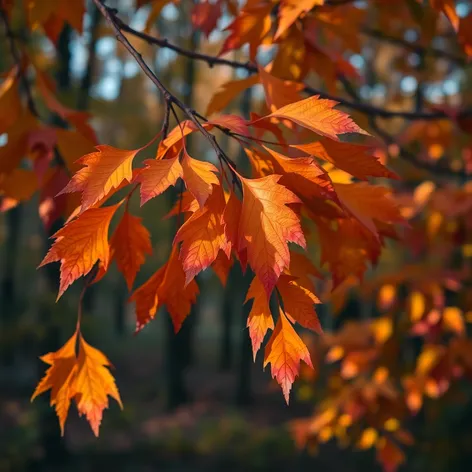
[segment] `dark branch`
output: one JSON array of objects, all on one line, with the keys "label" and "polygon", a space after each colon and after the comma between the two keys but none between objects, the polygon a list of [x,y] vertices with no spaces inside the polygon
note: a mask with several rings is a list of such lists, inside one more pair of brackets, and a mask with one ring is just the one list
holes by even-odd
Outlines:
[{"label": "dark branch", "polygon": [[[421,159],[418,155],[410,151],[398,143],[392,135],[379,126],[375,116],[369,116],[369,124],[371,128],[388,146],[395,145],[399,151],[399,156],[416,167],[423,169],[437,176],[442,176],[446,178],[451,177],[459,178],[467,180],[470,176],[463,170],[453,170],[450,166],[436,162],[432,162]],[[345,90],[354,100],[358,100],[360,98],[355,89],[345,76],[341,76],[340,80]]]},{"label": "dark branch", "polygon": [[[31,87],[25,72],[21,55],[17,47],[14,34],[11,27],[7,13],[3,8],[0,8],[0,14],[6,33],[8,40],[10,52],[15,64],[18,69],[18,76],[23,87],[27,102],[28,108],[32,115],[40,120],[41,118],[33,96]],[[57,164],[63,168],[68,175],[69,171],[65,162],[57,146],[54,146],[54,154]]]},{"label": "dark branch", "polygon": [[[310,95],[319,95],[324,98],[336,101],[341,105],[350,109],[369,115],[387,119],[398,118],[409,120],[431,120],[452,119],[445,112],[438,110],[432,112],[414,111],[396,111],[386,109],[358,101],[351,100],[341,97],[329,94],[322,90],[306,85],[305,84],[304,92]],[[250,62],[242,62],[234,60],[230,60],[210,55],[189,50],[171,43],[166,39],[158,38],[136,30],[115,17],[115,22],[119,29],[127,32],[145,41],[149,44],[153,44],[163,48],[172,50],[178,54],[188,58],[205,62],[211,67],[218,66],[226,66],[238,69],[243,69],[250,73],[258,73],[257,66]],[[472,116],[472,110],[466,109],[459,114],[462,117]]]},{"label": "dark branch", "polygon": [[417,43],[413,43],[401,38],[393,37],[385,34],[381,31],[369,28],[364,28],[362,31],[363,34],[381,41],[389,43],[421,55],[428,55],[448,60],[464,66],[469,64],[463,56],[458,55],[439,49],[431,47],[425,47]]},{"label": "dark branch", "polygon": [[7,13],[3,8],[0,8],[0,13],[8,41],[10,52],[15,64],[18,69],[18,75],[25,93],[29,110],[35,117],[39,118],[39,114],[35,104],[29,82],[24,72],[21,55],[16,45],[15,37],[11,28]]},{"label": "dark branch", "polygon": [[[116,11],[103,4],[101,0],[93,0],[95,4],[114,31],[117,38],[134,58],[147,77],[151,80],[161,93],[166,103],[166,107],[170,107],[170,111],[174,111],[173,105],[176,105],[189,119],[209,142],[219,159],[224,161],[236,181],[241,185],[235,172],[236,166],[234,162],[230,159],[219,145],[215,136],[210,133],[205,129],[197,118],[198,114],[190,108],[169,91],[166,87],[148,66],[141,55],[131,44],[122,32],[124,24],[116,17]],[[164,127],[166,126],[164,120]]]}]

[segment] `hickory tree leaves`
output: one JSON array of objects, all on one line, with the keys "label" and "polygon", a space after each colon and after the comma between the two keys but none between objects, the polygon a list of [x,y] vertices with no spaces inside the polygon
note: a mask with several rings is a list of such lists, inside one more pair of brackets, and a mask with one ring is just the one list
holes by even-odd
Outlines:
[{"label": "hickory tree leaves", "polygon": [[[247,300],[254,300],[247,323],[255,357],[263,341],[268,339],[264,355],[264,365],[271,364],[271,373],[281,386],[287,403],[292,384],[299,372],[300,361],[312,366],[307,348],[295,330],[296,325],[317,332],[322,332],[314,307],[319,301],[309,274],[318,274],[310,268],[308,257],[294,248],[307,249],[302,219],[331,226],[340,240],[351,233],[342,234],[346,225],[357,225],[360,231],[371,231],[370,242],[378,251],[364,254],[360,261],[364,270],[369,259],[374,262],[381,246],[376,221],[392,226],[403,221],[393,203],[387,197],[388,190],[366,184],[349,183],[337,184],[332,182],[328,173],[316,162],[317,158],[344,161],[336,147],[335,157],[329,157],[329,144],[325,144],[320,155],[308,154],[310,147],[300,144],[303,152],[294,147],[261,145],[253,136],[255,124],[266,120],[283,131],[286,119],[337,143],[343,133],[363,132],[345,113],[333,108],[333,103],[315,96],[283,107],[254,121],[231,115],[222,115],[204,124],[207,130],[215,126],[245,136],[244,146],[255,171],[253,175],[243,175],[229,164],[219,170],[211,163],[190,155],[185,146],[186,135],[200,132],[192,123],[178,123],[159,143],[155,158],[145,160],[142,167],[132,168],[132,161],[139,150],[129,151],[101,145],[78,161],[82,166],[72,177],[63,192],[80,194],[80,207],[54,236],[55,241],[41,265],[57,261],[61,264],[60,297],[71,283],[90,272],[95,264],[99,265],[98,281],[107,271],[113,258],[131,290],[137,272],[152,250],[149,234],[138,216],[132,214],[128,207],[128,199],[139,189],[141,205],[150,205],[169,187],[181,179],[187,191],[176,201],[175,213],[185,215],[176,233],[168,261],[144,284],[133,291],[130,298],[136,307],[136,325],[138,331],[154,318],[160,306],[166,306],[177,333],[185,321],[199,292],[195,277],[218,261],[226,266],[226,272],[232,264],[239,263],[244,271],[249,266],[255,275],[247,294]],[[67,389],[60,401],[54,390],[53,400],[63,425],[64,409],[73,397],[67,387],[74,363],[69,358],[70,368],[63,376],[50,376],[64,380],[63,388],[51,381],[53,387]],[[92,406],[81,406],[96,432],[104,401],[101,390]],[[375,156],[363,151],[364,175],[377,174],[382,166]],[[107,203],[117,190],[129,187],[126,198],[113,206]],[[121,205],[126,207],[112,235],[108,234],[111,220]],[[277,296],[280,311],[275,318],[269,307],[270,296]],[[93,365],[76,378],[96,376]],[[327,256],[336,276],[336,256]],[[357,266],[348,274],[362,275]],[[382,175],[390,175],[385,167]]]},{"label": "hickory tree leaves", "polygon": [[[99,143],[88,121],[89,116],[64,106],[56,96],[51,77],[26,54],[5,74],[0,86],[0,134],[8,133],[8,144],[0,149],[0,185],[3,212],[40,192],[40,215],[47,227],[62,216],[67,222],[53,237],[53,244],[41,264],[60,263],[59,298],[78,278],[87,277],[86,285],[104,278],[113,259],[126,281],[135,308],[137,333],[153,320],[160,307],[166,307],[177,333],[189,315],[199,293],[196,276],[211,267],[224,284],[233,263],[255,274],[247,290],[246,303],[252,303],[247,325],[255,360],[264,343],[263,361],[279,384],[288,404],[291,387],[303,366],[314,366],[299,329],[322,332],[315,308],[321,302],[313,279],[322,277],[306,250],[314,241],[320,249],[322,264],[329,270],[334,290],[355,278],[361,279],[370,264],[376,264],[387,238],[396,238],[396,226],[404,223],[404,217],[385,186],[371,184],[370,178],[394,179],[398,177],[383,164],[377,143],[366,139],[367,133],[332,100],[313,93],[307,99],[305,80],[312,71],[322,79],[328,91],[336,90],[337,77],[357,75],[343,56],[343,48],[360,52],[358,37],[365,11],[352,5],[320,0],[248,0],[240,9],[230,0],[197,1],[191,13],[191,24],[209,37],[225,13],[231,15],[220,50],[220,56],[248,44],[251,76],[227,82],[209,98],[206,117],[184,107],[167,90],[163,105],[164,127],[156,134],[157,150],[140,165],[135,157],[153,142],[138,149],[120,149]],[[86,343],[80,330],[80,318],[77,330],[61,349],[42,358],[49,366],[32,397],[50,390],[51,405],[56,408],[62,433],[71,402],[76,402],[79,413],[85,415],[96,435],[110,396],[122,404],[105,355]],[[168,258],[143,285],[135,288],[136,275],[152,251],[150,234],[138,214],[134,214],[127,203],[138,194],[141,206],[157,204],[163,193],[171,186],[178,186],[180,195],[168,216],[175,216],[177,226]],[[81,33],[84,3],[46,0],[20,1],[31,29],[43,31],[54,44],[65,22]],[[35,90],[46,108],[69,123],[67,131],[43,124],[39,116],[20,99],[20,79],[25,68],[33,71]],[[247,88],[261,84],[266,107],[243,116],[221,112]],[[444,14],[460,35],[460,45],[469,52],[471,43],[464,20],[458,17],[450,1],[416,2],[435,15]],[[347,341],[333,340],[332,360],[349,358],[343,372],[358,372],[367,362],[358,352],[350,353]],[[409,403],[418,406],[433,377],[432,367],[419,369],[422,380],[408,382]],[[236,141],[244,151],[248,165],[227,155],[218,146],[217,135],[222,132]],[[215,152],[210,163],[203,154],[190,155],[185,144],[190,134],[207,141]],[[136,7],[150,6],[147,32],[166,4],[179,1],[139,0]],[[266,44],[277,46],[274,60],[268,65],[258,64],[258,51]],[[378,449],[384,461],[398,459],[396,448],[384,438]],[[456,313],[450,310],[442,322],[449,330],[464,331]],[[415,330],[429,333],[435,325],[421,314]],[[382,22],[391,13],[380,0],[372,2]],[[9,19],[14,1],[0,2]],[[104,7],[102,11],[113,26],[114,13]],[[364,436],[362,444],[374,444],[372,431]],[[185,113],[185,119],[175,121],[174,107]],[[462,344],[455,345],[454,356],[464,348]],[[276,300],[277,310],[271,310],[270,300]],[[341,49],[333,50],[325,44],[331,42]],[[115,204],[117,191],[125,197]],[[20,167],[23,156],[29,166]],[[334,424],[336,414],[325,423]],[[437,363],[446,356],[437,354]]]}]

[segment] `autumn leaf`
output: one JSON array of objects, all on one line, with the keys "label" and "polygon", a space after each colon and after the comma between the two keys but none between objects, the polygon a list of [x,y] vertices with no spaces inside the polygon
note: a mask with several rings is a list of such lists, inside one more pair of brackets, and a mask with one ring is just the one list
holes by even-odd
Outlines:
[{"label": "autumn leaf", "polygon": [[211,98],[206,111],[206,115],[212,115],[215,113],[220,112],[236,97],[242,92],[248,88],[258,83],[259,79],[257,75],[253,75],[244,79],[231,81],[222,84],[216,92]]},{"label": "autumn leaf", "polygon": [[80,336],[79,347],[79,352],[77,362],[77,374],[75,384],[75,400],[77,404],[77,408],[80,415],[85,415],[90,424],[95,436],[99,436],[99,428],[102,420],[103,410],[109,407],[108,396],[110,396],[116,400],[122,409],[123,407],[120,396],[113,377],[108,369],[111,365],[109,361],[104,354],[87,343],[82,336]]},{"label": "autumn leaf", "polygon": [[338,102],[326,99],[320,99],[319,96],[313,96],[285,106],[259,119],[263,120],[271,117],[285,119],[289,120],[316,133],[338,141],[338,135],[348,133],[369,134],[354,123],[352,119],[347,114],[333,108],[338,104]]},{"label": "autumn leaf", "polygon": [[166,267],[165,274],[158,291],[159,305],[165,304],[173,323],[174,329],[176,333],[179,331],[184,321],[190,313],[191,306],[195,303],[199,291],[197,283],[193,280],[187,282],[185,273],[180,260],[177,245],[174,245]]},{"label": "autumn leaf", "polygon": [[205,35],[208,38],[213,30],[216,28],[218,20],[221,15],[221,2],[219,1],[211,4],[208,0],[203,2],[194,4],[191,14],[191,18],[192,24],[195,29],[200,29]]},{"label": "autumn leaf", "polygon": [[313,263],[308,256],[308,253],[296,252],[292,251],[290,255],[290,267],[285,269],[286,273],[296,278],[298,283],[299,283],[313,292],[316,291],[311,277],[322,279],[323,277],[319,270]]},{"label": "autumn leaf", "polygon": [[367,264],[370,260],[372,264],[376,263],[380,254],[381,247],[379,239],[356,220],[346,218],[337,220],[332,224],[324,219],[320,218],[317,222],[318,235],[321,248],[321,264],[328,264],[329,268],[332,273],[333,283],[333,290],[350,276],[353,275],[362,280],[364,274],[367,269]]},{"label": "autumn leaf", "polygon": [[299,92],[303,90],[304,85],[293,81],[283,80],[273,76],[263,68],[259,66],[259,74],[260,80],[264,88],[265,96],[268,109],[273,112],[285,106],[293,103],[299,101],[301,97]]},{"label": "autumn leaf", "polygon": [[431,0],[430,3],[432,8],[433,8],[440,12],[444,13],[451,23],[457,33],[459,26],[460,19],[457,12],[454,0]]},{"label": "autumn leaf", "polygon": [[220,56],[232,50],[237,49],[249,42],[250,56],[251,60],[254,60],[258,47],[265,36],[269,33],[271,26],[270,12],[273,6],[269,3],[262,2],[262,3],[247,7],[240,11],[239,16],[225,29],[230,31],[230,35],[226,38],[219,54]]},{"label": "autumn leaf", "polygon": [[246,120],[241,117],[237,115],[229,114],[213,116],[208,122],[208,124],[218,126],[222,128],[225,128],[237,134],[248,137],[250,135]]},{"label": "autumn leaf", "polygon": [[118,188],[123,181],[131,182],[133,177],[132,168],[132,162],[135,156],[142,149],[132,150],[122,150],[106,145],[99,145],[96,152],[84,156],[77,162],[85,166],[74,175],[68,185],[63,189],[61,193],[82,192],[82,204],[81,213],[94,205],[109,193],[113,189]]},{"label": "autumn leaf", "polygon": [[0,135],[8,131],[11,126],[17,121],[21,113],[21,106],[22,108],[20,97],[17,78],[18,74],[18,70],[16,66],[8,73],[0,85]]},{"label": "autumn leaf", "polygon": [[247,321],[247,325],[252,344],[253,355],[254,361],[266,334],[269,329],[274,330],[274,321],[270,310],[269,303],[264,287],[261,282],[257,277],[254,277],[247,293],[245,304],[253,298],[253,303]]},{"label": "autumn leaf", "polygon": [[182,161],[183,174],[183,178],[187,188],[199,203],[201,209],[212,192],[212,185],[219,185],[219,181],[215,173],[219,173],[214,165],[208,162],[201,161],[193,158],[184,149]]},{"label": "autumn leaf", "polygon": [[239,249],[247,248],[248,262],[262,283],[269,297],[283,269],[289,266],[290,260],[290,255],[287,243],[294,242],[303,247],[306,245],[298,217],[294,211],[286,205],[292,203],[299,203],[299,199],[290,191],[278,183],[281,177],[275,174],[258,179],[248,179],[240,177],[243,190],[243,200],[239,226]]},{"label": "autumn leaf", "polygon": [[[108,407],[108,395],[112,396],[119,404],[123,408],[120,396],[113,377],[107,367],[112,366],[103,353],[89,345],[77,330],[72,337],[57,351],[42,356],[41,360],[50,365],[45,375],[36,388],[32,396],[31,401],[44,392],[51,390],[50,406],[55,406],[61,429],[61,435],[64,435],[64,427],[72,399],[76,402],[79,414],[85,414],[95,435],[98,436],[103,410]],[[78,342],[80,354],[76,355],[76,348]]]},{"label": "autumn leaf", "polygon": [[78,278],[89,273],[98,259],[107,267],[109,260],[108,230],[112,217],[122,202],[115,205],[102,208],[92,208],[83,213],[76,219],[69,222],[52,236],[56,240],[39,266],[40,267],[52,262],[60,261],[61,265],[60,272],[60,285],[57,300],[61,297],[65,290]]},{"label": "autumn leaf", "polygon": [[177,216],[181,214],[192,213],[196,212],[200,207],[197,201],[193,195],[189,191],[185,190],[179,195],[177,195],[176,201],[174,205],[170,211],[165,215],[164,219],[167,219],[173,216]]},{"label": "autumn leaf", "polygon": [[265,368],[270,362],[271,366],[272,377],[275,378],[281,387],[287,404],[289,403],[289,396],[292,385],[300,370],[300,361],[303,360],[308,366],[313,367],[308,349],[296,332],[282,310],[280,310],[279,318],[274,331],[265,349],[264,366]]},{"label": "autumn leaf", "polygon": [[267,147],[262,147],[268,152],[274,167],[274,173],[283,175],[280,183],[288,188],[298,196],[302,200],[309,203],[316,199],[325,199],[337,201],[337,196],[330,178],[328,174],[311,158],[290,158],[279,153]]},{"label": "autumn leaf", "polygon": [[374,154],[371,146],[367,146],[333,141],[329,139],[322,138],[317,142],[299,145],[292,145],[307,154],[324,160],[331,163],[340,169],[345,171],[359,179],[365,180],[369,177],[375,177],[397,179],[399,178],[396,174],[385,167]]},{"label": "autumn leaf", "polygon": [[140,183],[141,206],[151,199],[161,194],[171,186],[175,185],[178,179],[183,176],[183,170],[179,160],[179,156],[173,157],[175,158],[158,160],[148,160],[144,161],[145,167],[139,174],[137,179]]},{"label": "autumn leaf", "polygon": [[175,236],[173,245],[182,242],[180,252],[180,256],[186,276],[186,284],[190,282],[198,273],[204,270],[212,264],[216,259],[220,250],[225,251],[228,259],[230,255],[231,247],[227,242],[225,235],[224,227],[223,214],[226,204],[223,192],[220,186],[214,186],[213,191],[206,203],[205,207],[201,208],[191,215],[189,219],[180,227]]},{"label": "autumn leaf", "polygon": [[136,305],[135,311],[136,315],[136,333],[140,331],[147,324],[154,318],[157,311],[159,302],[158,291],[165,275],[166,265],[158,269],[145,283],[135,290],[133,294],[130,298],[130,302],[134,301]]},{"label": "autumn leaf", "polygon": [[125,278],[129,290],[131,290],[137,273],[140,267],[146,261],[146,254],[152,254],[152,249],[149,231],[143,226],[141,218],[131,215],[127,208],[124,214],[113,234],[110,241],[110,246],[113,253],[113,259],[116,260],[118,268]]},{"label": "autumn leaf", "polygon": [[158,309],[162,306],[166,306],[173,323],[175,332],[179,331],[183,322],[190,313],[191,305],[194,303],[199,292],[197,283],[193,279],[186,285],[186,276],[179,257],[178,245],[173,245],[171,254],[166,264],[153,274],[151,278],[141,286],[135,290],[130,300],[136,302],[136,310],[137,326],[136,331],[140,331],[147,323],[153,319]]},{"label": "autumn leaf", "polygon": [[336,193],[343,206],[363,225],[375,235],[379,235],[375,223],[375,219],[381,222],[390,223],[405,224],[405,220],[401,214],[400,209],[391,196],[391,192],[388,188],[380,186],[369,185],[365,183],[356,183],[348,184],[334,183]]},{"label": "autumn leaf", "polygon": [[223,287],[226,287],[229,275],[230,270],[233,264],[232,256],[228,258],[224,252],[220,251],[217,257],[211,266],[221,283]]},{"label": "autumn leaf", "polygon": [[276,284],[282,299],[285,313],[293,322],[297,322],[302,326],[315,332],[321,333],[322,329],[317,315],[315,310],[314,305],[322,302],[312,292],[309,288],[303,286],[300,281],[293,277],[282,274]]},{"label": "autumn leaf", "polygon": [[276,40],[299,18],[301,14],[310,11],[313,7],[325,4],[323,0],[282,0],[279,10],[278,17],[279,15],[279,23],[274,38]]},{"label": "autumn leaf", "polygon": [[55,407],[56,413],[59,419],[62,437],[64,434],[64,428],[70,406],[71,400],[75,394],[75,381],[77,373],[76,342],[77,344],[77,331],[57,352],[52,352],[41,357],[41,360],[50,366],[47,370],[45,375],[38,384],[31,398],[31,402],[39,395],[51,389],[50,400],[50,405]]}]

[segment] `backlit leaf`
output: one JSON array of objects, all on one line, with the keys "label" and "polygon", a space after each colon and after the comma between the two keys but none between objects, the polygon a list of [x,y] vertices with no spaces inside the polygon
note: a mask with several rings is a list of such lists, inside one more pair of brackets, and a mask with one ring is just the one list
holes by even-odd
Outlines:
[{"label": "backlit leaf", "polygon": [[272,377],[275,378],[281,387],[287,404],[289,403],[290,390],[295,379],[299,375],[300,367],[300,361],[302,360],[309,366],[313,368],[309,352],[307,348],[292,326],[290,322],[280,309],[279,319],[270,339],[265,349],[264,363],[264,367],[270,363],[271,367]]},{"label": "backlit leaf", "polygon": [[109,260],[108,230],[111,219],[121,203],[116,205],[102,208],[92,208],[83,213],[76,219],[71,221],[53,235],[55,241],[45,257],[39,267],[59,260],[61,264],[60,273],[60,283],[58,300],[67,288],[78,278],[89,273],[99,259],[107,268]]},{"label": "backlit leaf", "polygon": [[303,247],[306,243],[300,224],[300,220],[296,214],[287,204],[300,202],[298,198],[290,191],[278,183],[281,177],[275,174],[258,179],[246,179],[241,177],[243,192],[243,200],[239,228],[239,249],[247,248],[248,261],[253,270],[262,283],[269,297],[283,269],[289,266],[290,256],[287,242],[294,242]]}]

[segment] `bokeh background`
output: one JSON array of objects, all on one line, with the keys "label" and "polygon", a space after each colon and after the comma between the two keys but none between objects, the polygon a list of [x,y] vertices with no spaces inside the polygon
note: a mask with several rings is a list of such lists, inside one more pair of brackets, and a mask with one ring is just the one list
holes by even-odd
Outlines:
[{"label": "bokeh background", "polygon": [[[45,394],[31,405],[29,399],[46,366],[37,357],[58,349],[74,330],[81,282],[75,283],[57,304],[58,265],[36,270],[51,241],[38,216],[38,195],[0,216],[0,470],[86,471],[90,470],[143,471],[255,470],[287,471],[310,470],[349,472],[382,469],[375,459],[375,450],[360,451],[329,440],[315,451],[298,449],[293,433],[293,420],[309,417],[318,403],[329,394],[329,369],[320,361],[316,372],[302,371],[302,378],[295,386],[289,408],[267,370],[263,372],[261,352],[254,363],[245,324],[249,306],[242,306],[250,279],[233,268],[225,288],[210,269],[198,277],[201,296],[178,336],[174,335],[168,315],[163,311],[138,335],[134,337],[135,319],[126,284],[115,268],[87,292],[84,302],[83,330],[88,341],[110,358],[125,407],[122,412],[114,402],[105,413],[99,439],[94,438],[87,424],[72,411],[67,422],[65,438],[61,438],[57,419]],[[161,97],[106,27],[96,8],[89,7],[82,36],[67,26],[60,35],[57,51],[42,34],[22,38],[35,51],[35,60],[56,78],[61,101],[71,107],[90,112],[100,142],[130,150],[147,142],[159,131],[163,115]],[[408,108],[417,100],[419,87],[429,102],[454,107],[466,102],[471,90],[470,70],[463,61],[442,61],[429,76],[421,71],[417,52],[372,36],[363,42],[361,53],[346,53],[346,61],[367,80],[357,85],[361,98],[381,106]],[[406,452],[408,460],[401,470],[416,471],[470,470],[472,439],[472,406],[470,394],[445,401],[428,400],[424,410],[406,423],[416,441]],[[182,100],[202,112],[221,83],[247,76],[242,71],[208,66],[134,39],[133,43],[153,66],[159,76]],[[140,210],[138,200],[131,201],[133,212],[142,216],[152,235],[154,251],[140,272],[135,287],[146,280],[168,258],[176,220],[164,217],[176,202],[176,191],[170,191]],[[179,6],[168,4],[150,25],[152,31],[184,47],[216,54],[225,35],[219,27],[208,39],[193,30],[189,18],[193,2],[182,0]],[[333,302],[328,296],[318,312],[325,331],[337,330],[350,320],[367,320],[378,316],[377,284],[374,288],[362,299],[357,291],[343,291]],[[388,129],[409,143],[416,138],[434,154],[441,154],[456,137],[446,121],[426,128],[393,121]],[[411,253],[398,243],[390,242],[375,271],[369,269],[367,278],[374,281],[412,262]],[[249,117],[249,110],[259,111],[265,102],[262,88],[258,85],[231,102],[226,111]],[[149,21],[150,5],[136,10],[133,0],[116,0],[108,5],[117,7],[120,17],[139,30]],[[394,159],[389,163],[408,180],[399,191],[408,194],[425,178],[412,167]],[[200,159],[214,160],[205,142],[194,136],[189,139],[190,153]],[[4,71],[11,64],[4,32],[0,38],[0,70]],[[233,159],[243,161],[235,144],[221,136],[219,141]],[[456,2],[459,15],[468,15],[472,8],[466,0]],[[435,48],[449,48],[447,34],[434,43]],[[407,339],[400,345],[408,352],[419,348]],[[403,41],[415,42],[415,31],[405,31]],[[462,267],[465,253],[458,251],[453,263]],[[323,88],[323,77],[310,77],[311,84]],[[329,292],[329,285],[319,281],[320,296]],[[246,50],[228,56],[245,61]],[[316,357],[318,340],[307,338]],[[316,246],[311,248],[314,261],[320,261]],[[21,21],[13,26],[21,38]],[[357,122],[368,127],[364,117],[355,117]],[[470,220],[469,209],[459,216]],[[8,136],[2,135],[0,145],[6,145]],[[419,255],[414,262],[423,263],[425,255]],[[150,149],[141,158],[152,157]],[[447,258],[445,269],[453,266]],[[229,23],[223,17],[221,27]]]}]

